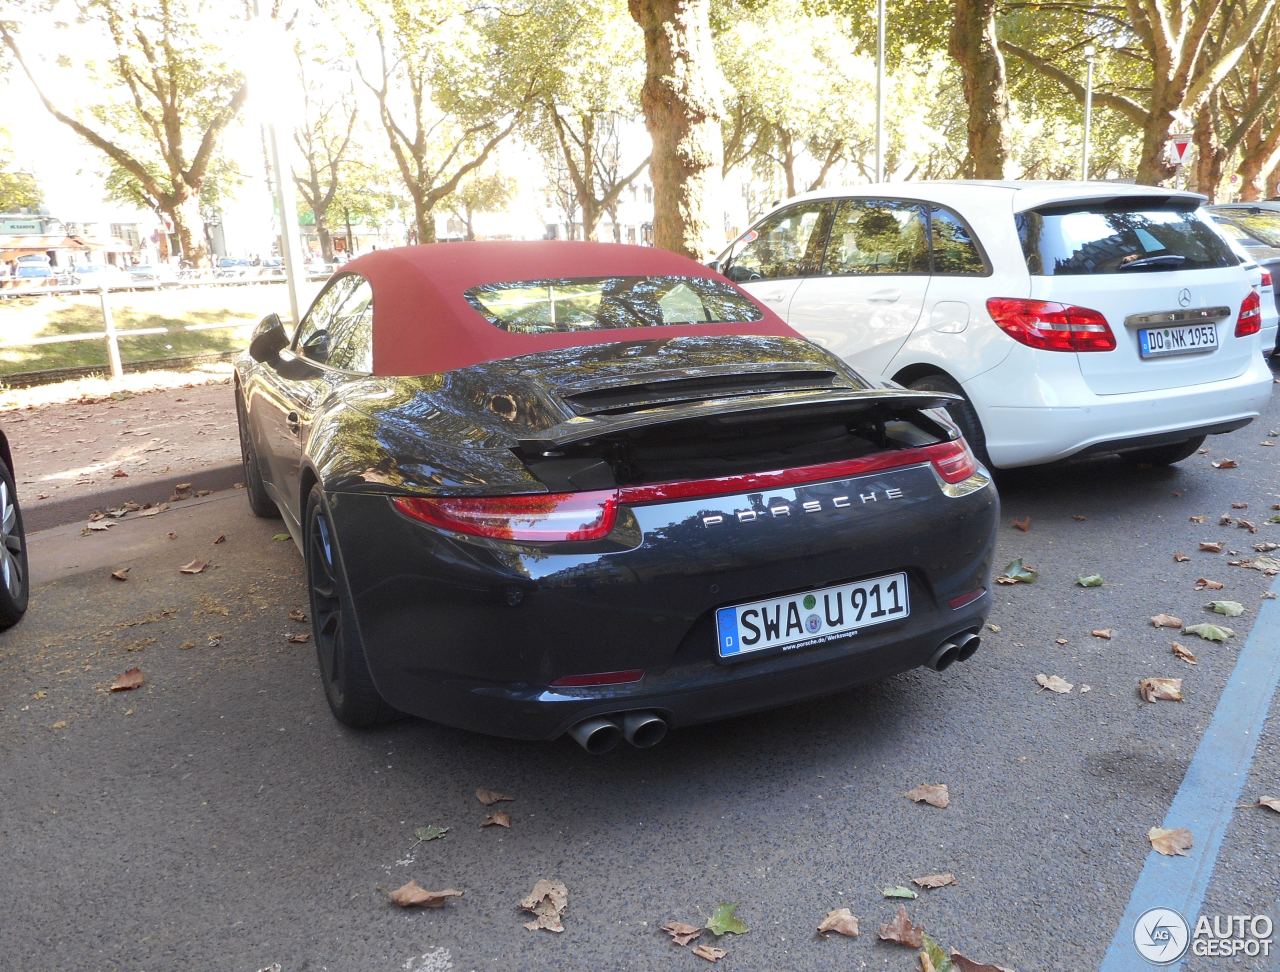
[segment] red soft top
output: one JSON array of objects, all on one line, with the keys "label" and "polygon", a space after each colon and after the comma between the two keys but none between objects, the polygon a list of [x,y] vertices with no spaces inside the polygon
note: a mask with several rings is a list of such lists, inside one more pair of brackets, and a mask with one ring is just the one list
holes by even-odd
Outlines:
[{"label": "red soft top", "polygon": [[380,250],[352,260],[341,271],[359,273],[371,282],[373,293],[373,370],[375,375],[420,375],[436,373],[545,350],[593,344],[723,334],[798,337],[795,331],[760,302],[746,294],[764,315],[756,322],[676,325],[530,335],[510,333],[490,323],[464,298],[464,291],[483,284],[543,279],[651,275],[699,276],[726,282],[718,273],[692,260],[664,250],[630,245],[552,241],[515,242],[489,241],[432,244]]}]

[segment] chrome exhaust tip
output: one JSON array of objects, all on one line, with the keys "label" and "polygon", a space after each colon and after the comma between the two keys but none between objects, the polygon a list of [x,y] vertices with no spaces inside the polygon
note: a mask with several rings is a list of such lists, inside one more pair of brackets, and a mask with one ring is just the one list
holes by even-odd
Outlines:
[{"label": "chrome exhaust tip", "polygon": [[627,712],[622,719],[622,732],[625,739],[636,748],[645,749],[655,746],[663,740],[667,732],[667,723],[662,717],[652,712]]},{"label": "chrome exhaust tip", "polygon": [[943,671],[960,658],[960,647],[952,642],[944,642],[934,653],[927,663],[928,667],[939,672]]},{"label": "chrome exhaust tip", "polygon": [[959,653],[957,659],[959,661],[966,661],[977,651],[981,643],[981,638],[976,634],[971,633],[963,636],[958,642]]},{"label": "chrome exhaust tip", "polygon": [[601,755],[614,749],[622,739],[622,731],[616,723],[607,718],[592,718],[578,724],[569,730],[569,735],[587,752],[593,755]]}]

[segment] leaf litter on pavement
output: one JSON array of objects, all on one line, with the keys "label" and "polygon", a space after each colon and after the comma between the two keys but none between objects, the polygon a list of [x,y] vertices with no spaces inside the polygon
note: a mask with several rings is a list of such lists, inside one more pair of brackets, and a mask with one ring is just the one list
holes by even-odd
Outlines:
[{"label": "leaf litter on pavement", "polygon": [[1182,678],[1147,677],[1139,680],[1138,691],[1141,698],[1148,703],[1154,703],[1158,701],[1183,701],[1182,688]]},{"label": "leaf litter on pavement", "polygon": [[535,884],[530,893],[519,901],[519,908],[534,915],[533,920],[524,923],[524,927],[530,931],[541,929],[557,933],[563,932],[562,918],[568,903],[568,888],[558,880],[539,879]]},{"label": "leaf litter on pavement", "polygon": [[1186,856],[1186,851],[1193,846],[1193,836],[1188,828],[1171,828],[1151,827],[1147,835],[1153,849],[1164,856]]},{"label": "leaf litter on pavement", "polygon": [[1073,683],[1068,682],[1057,675],[1051,676],[1047,676],[1043,673],[1036,675],[1036,682],[1043,688],[1058,694],[1069,694],[1074,687]]},{"label": "leaf litter on pavement", "polygon": [[903,795],[915,802],[923,802],[935,807],[943,809],[948,808],[950,801],[949,790],[947,784],[920,784]]},{"label": "leaf litter on pavement", "polygon": [[462,896],[463,892],[452,888],[439,891],[432,891],[425,889],[414,879],[394,891],[390,892],[390,899],[393,903],[402,908],[418,907],[429,908],[443,908],[447,902],[449,898]]},{"label": "leaf litter on pavement", "polygon": [[858,918],[847,908],[830,910],[817,927],[817,935],[825,938],[830,932],[853,938],[859,937],[860,933]]},{"label": "leaf litter on pavement", "polygon": [[739,903],[721,903],[714,910],[704,927],[718,937],[728,934],[740,935],[748,933],[749,929],[747,925],[736,913]]}]

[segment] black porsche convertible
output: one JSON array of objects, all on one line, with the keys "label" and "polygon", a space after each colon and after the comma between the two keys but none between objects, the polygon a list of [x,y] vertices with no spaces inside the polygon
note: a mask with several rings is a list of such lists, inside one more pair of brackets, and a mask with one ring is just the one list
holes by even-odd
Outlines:
[{"label": "black porsche convertible", "polygon": [[998,502],[993,485],[941,408],[950,396],[869,381],[793,332],[778,316],[714,271],[663,250],[607,244],[548,242],[439,244],[380,251],[351,261],[327,283],[293,334],[272,314],[259,325],[236,371],[236,397],[248,499],[255,514],[282,517],[304,556],[316,649],[327,698],[338,720],[362,727],[405,713],[490,734],[548,739],[569,733],[591,752],[657,743],[669,728],[778,706],[924,665],[940,670],[976,651],[985,615]]}]

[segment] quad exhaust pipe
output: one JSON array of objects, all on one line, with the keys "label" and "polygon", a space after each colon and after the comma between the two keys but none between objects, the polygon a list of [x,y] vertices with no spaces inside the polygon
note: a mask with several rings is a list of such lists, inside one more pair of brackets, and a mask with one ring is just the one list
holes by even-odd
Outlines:
[{"label": "quad exhaust pipe", "polygon": [[624,713],[619,716],[603,716],[587,719],[570,729],[569,734],[585,751],[593,755],[600,755],[612,750],[624,739],[639,750],[654,747],[665,738],[668,726],[665,719],[653,712],[637,711]]},{"label": "quad exhaust pipe", "polygon": [[973,655],[980,645],[981,639],[977,634],[967,633],[957,637],[954,641],[943,642],[935,651],[926,664],[931,669],[941,672],[957,661],[965,661]]}]

